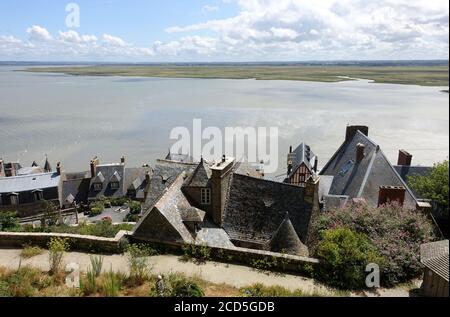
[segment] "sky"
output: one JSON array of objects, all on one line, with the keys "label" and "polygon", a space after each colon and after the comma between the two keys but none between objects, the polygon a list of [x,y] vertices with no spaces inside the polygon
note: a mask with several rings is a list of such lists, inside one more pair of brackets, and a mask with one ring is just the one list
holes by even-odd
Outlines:
[{"label": "sky", "polygon": [[82,0],[75,1],[57,0],[0,0],[0,61],[71,61],[150,62],[209,62],[232,61],[300,61],[323,60],[382,60],[449,59],[449,5],[447,0],[208,0]]}]

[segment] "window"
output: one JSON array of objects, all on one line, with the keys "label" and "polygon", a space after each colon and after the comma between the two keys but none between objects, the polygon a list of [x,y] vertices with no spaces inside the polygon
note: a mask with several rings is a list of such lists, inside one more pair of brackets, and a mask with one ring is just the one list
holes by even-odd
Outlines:
[{"label": "window", "polygon": [[119,187],[119,182],[112,182],[110,183],[111,189],[115,190],[119,189],[120,185]]},{"label": "window", "polygon": [[13,193],[10,197],[10,201],[11,205],[16,206],[19,204],[18,195],[14,194]]},{"label": "window", "polygon": [[208,188],[205,188],[201,189],[201,204],[206,205],[210,205],[211,203],[211,190]]},{"label": "window", "polygon": [[101,183],[94,183],[93,186],[95,191],[101,191],[103,187],[103,184]]},{"label": "window", "polygon": [[37,201],[42,201],[43,199],[43,192],[41,191],[35,191],[33,192],[34,200]]}]

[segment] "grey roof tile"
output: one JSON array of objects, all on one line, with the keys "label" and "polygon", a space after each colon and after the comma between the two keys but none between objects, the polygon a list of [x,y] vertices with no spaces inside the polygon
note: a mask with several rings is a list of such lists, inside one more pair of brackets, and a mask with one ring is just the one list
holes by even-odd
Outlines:
[{"label": "grey roof tile", "polygon": [[449,280],[449,240],[444,240],[442,241],[429,243],[421,245],[420,249],[421,259],[422,264],[443,278],[448,282]]}]

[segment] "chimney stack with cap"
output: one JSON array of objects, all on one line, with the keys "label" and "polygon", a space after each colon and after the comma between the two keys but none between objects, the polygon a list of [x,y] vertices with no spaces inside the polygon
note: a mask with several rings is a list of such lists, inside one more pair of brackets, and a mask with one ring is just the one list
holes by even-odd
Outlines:
[{"label": "chimney stack with cap", "polygon": [[96,168],[98,164],[99,166],[99,160],[97,156],[93,158],[90,163],[91,176],[93,179],[96,175]]},{"label": "chimney stack with cap", "polygon": [[62,173],[62,169],[61,162],[58,162],[56,168],[57,175],[61,175]]},{"label": "chimney stack with cap", "polygon": [[357,163],[361,163],[365,156],[365,145],[361,143],[358,143],[356,146],[356,161]]},{"label": "chimney stack with cap", "polygon": [[347,126],[346,131],[346,136],[345,140],[346,142],[352,139],[357,132],[358,131],[359,131],[365,135],[368,136],[369,134],[369,127],[367,126]]},{"label": "chimney stack with cap", "polygon": [[412,157],[413,157],[411,154],[404,150],[400,150],[399,152],[398,161],[397,165],[404,166],[411,166],[412,161]]}]

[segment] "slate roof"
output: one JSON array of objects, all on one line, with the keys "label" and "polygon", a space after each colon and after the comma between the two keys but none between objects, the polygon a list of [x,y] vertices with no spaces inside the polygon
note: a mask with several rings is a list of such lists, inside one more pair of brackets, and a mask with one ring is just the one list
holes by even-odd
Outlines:
[{"label": "slate roof", "polygon": [[184,186],[189,187],[208,187],[212,173],[212,172],[207,163],[202,159],[195,169],[186,180]]},{"label": "slate roof", "polygon": [[172,186],[171,185],[181,173],[185,171],[189,173],[193,171],[198,164],[183,163],[179,163],[165,160],[158,160],[153,170],[152,176],[149,185],[147,198],[144,205],[144,209],[152,208],[153,206],[158,200],[168,187]]},{"label": "slate roof", "polygon": [[[390,163],[378,145],[361,132],[357,131],[353,137],[342,145],[322,170],[319,175],[334,176],[329,195],[345,195],[351,198],[365,198],[370,204],[378,206],[379,186],[402,186],[406,188],[405,205],[411,208],[415,208],[417,202],[415,196],[401,177]],[[363,144],[365,147],[365,156],[360,163],[356,163],[356,148],[357,144]]]},{"label": "slate roof", "polygon": [[42,167],[38,166],[34,166],[30,167],[24,167],[18,170],[17,172],[17,176],[23,176],[33,174],[40,174],[45,173],[44,169]]},{"label": "slate roof", "polygon": [[293,174],[294,174],[298,167],[303,163],[305,163],[307,167],[310,171],[313,171],[316,156],[311,150],[310,146],[304,143],[301,143],[293,152],[288,154],[288,160],[293,162],[292,163],[292,171],[290,175],[288,175],[289,177]]},{"label": "slate roof", "polygon": [[17,193],[36,190],[49,188],[58,187],[61,177],[56,173],[43,173],[41,174],[35,174],[2,178],[0,178],[0,193],[11,193],[15,192]]},{"label": "slate roof", "polygon": [[81,178],[77,179],[72,179],[64,181],[62,187],[62,199],[65,203],[68,196],[73,196],[77,204],[82,203],[87,203],[90,186],[90,178]]},{"label": "slate roof", "polygon": [[234,167],[233,173],[256,178],[262,178],[262,176],[260,172],[258,172],[256,168],[247,162],[245,161],[240,161],[242,162],[237,162]]},{"label": "slate roof", "polygon": [[449,240],[444,240],[442,241],[429,243],[421,245],[420,250],[421,258],[421,262],[424,266],[428,268],[440,276],[448,282],[449,280]]},{"label": "slate roof", "polygon": [[[124,164],[107,164],[103,165],[96,165],[96,177],[92,178],[90,182],[89,199],[97,199],[103,196],[108,197],[123,197],[124,193],[124,178],[125,168]],[[101,191],[95,191],[92,184],[100,182],[104,185]],[[111,181],[115,182],[119,178],[119,189],[112,189],[110,185]]]},{"label": "slate roof", "polygon": [[186,163],[194,163],[194,159],[190,156],[185,154],[176,154],[169,152],[165,159],[166,160],[177,162]]},{"label": "slate roof", "polygon": [[[233,246],[229,238],[223,229],[219,228],[205,219],[205,212],[192,206],[182,191],[182,187],[186,176],[184,171],[175,178],[170,186],[157,201],[152,208],[147,210],[142,218],[136,226],[133,235],[139,239],[153,241],[168,241],[182,243],[195,243],[206,244],[210,246]],[[192,221],[200,222],[204,221],[204,227],[195,235],[186,228],[186,222]]]},{"label": "slate roof", "polygon": [[270,242],[282,223],[285,219],[286,212],[288,212],[294,228],[297,234],[302,241],[306,241],[313,206],[303,201],[304,193],[304,188],[287,184],[260,179],[238,174],[233,174],[230,182],[230,186],[226,202],[223,223],[223,227],[232,240],[247,241],[266,245]]},{"label": "slate roof", "polygon": [[284,253],[297,255],[302,256],[309,256],[308,248],[302,243],[297,234],[287,213],[285,218],[273,237],[271,243],[271,251],[280,253]]}]

